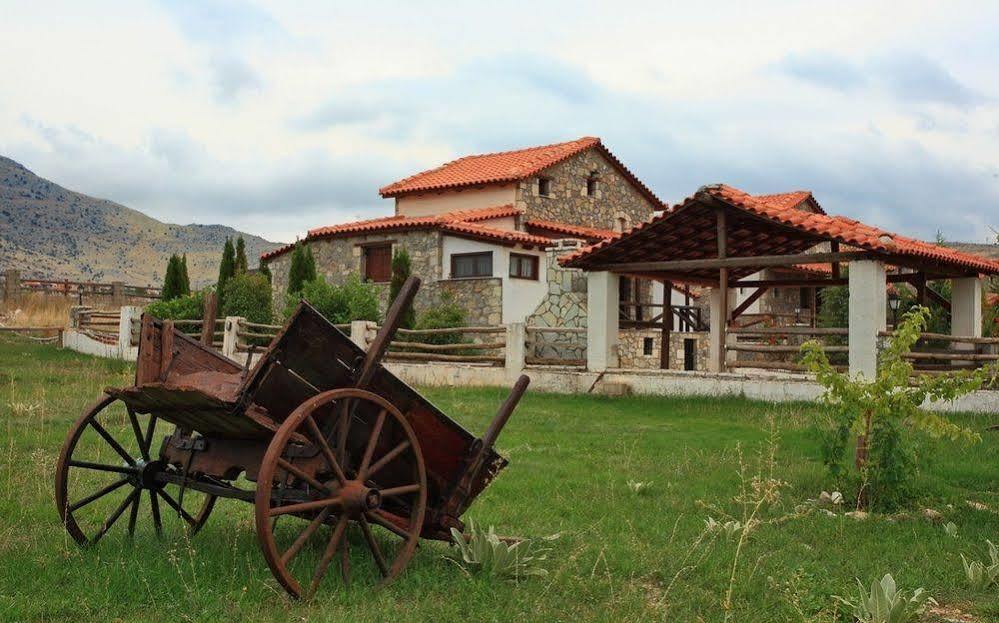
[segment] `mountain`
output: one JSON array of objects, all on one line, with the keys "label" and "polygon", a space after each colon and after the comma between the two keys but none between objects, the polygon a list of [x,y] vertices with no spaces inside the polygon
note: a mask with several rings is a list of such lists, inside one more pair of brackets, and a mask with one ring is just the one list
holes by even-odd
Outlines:
[{"label": "mountain", "polygon": [[192,286],[201,287],[215,281],[225,239],[243,235],[250,267],[255,266],[261,253],[282,245],[220,225],[180,225],[164,223],[117,203],[68,190],[35,174],[14,160],[0,156],[0,269],[16,268],[29,277],[103,282],[122,281],[131,285],[161,286],[168,257],[173,253],[186,254]]}]

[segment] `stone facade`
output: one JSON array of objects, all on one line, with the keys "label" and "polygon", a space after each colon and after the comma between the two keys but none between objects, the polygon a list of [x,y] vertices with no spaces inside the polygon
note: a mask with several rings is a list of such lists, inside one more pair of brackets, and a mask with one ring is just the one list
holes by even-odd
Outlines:
[{"label": "stone facade", "polygon": [[[580,248],[581,242],[573,240],[559,240],[546,250],[548,292],[535,311],[527,320],[527,327],[554,327],[587,328],[587,276],[582,270],[564,268],[558,264],[558,257]],[[531,332],[529,336],[530,343],[525,356],[552,359],[586,359],[586,333],[557,333]]]},{"label": "stone facade", "polygon": [[[537,176],[518,183],[515,206],[524,211],[523,219],[542,219],[613,230],[619,228],[619,219],[624,219],[627,228],[649,219],[657,206],[651,202],[641,193],[596,149],[589,149],[545,170],[540,176],[551,180],[550,196],[539,196]],[[587,196],[587,180],[592,173],[596,174],[597,186],[595,196]]]},{"label": "stone facade", "polygon": [[[624,329],[619,332],[618,356],[620,369],[660,369],[660,357],[661,331],[657,329]],[[690,339],[695,341],[694,356],[694,371],[707,371],[709,337],[707,332],[670,332],[669,370],[684,370],[684,340]],[[651,340],[651,354],[646,354],[646,340]]]},{"label": "stone facade", "polygon": [[431,305],[438,304],[447,295],[467,312],[466,322],[467,326],[496,326],[502,324],[502,280],[498,278],[477,278],[473,279],[449,279],[427,284],[427,302]]}]

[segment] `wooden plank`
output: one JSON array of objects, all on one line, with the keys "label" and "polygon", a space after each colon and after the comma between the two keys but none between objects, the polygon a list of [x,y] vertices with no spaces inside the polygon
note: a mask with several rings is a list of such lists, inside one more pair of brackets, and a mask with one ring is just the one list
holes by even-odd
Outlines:
[{"label": "wooden plank", "polygon": [[732,322],[736,319],[755,302],[760,298],[769,290],[769,286],[763,286],[758,288],[738,306],[732,311],[731,318]]},{"label": "wooden plank", "polygon": [[819,335],[823,336],[832,335],[848,335],[848,328],[832,327],[828,328],[796,327],[790,326],[788,327],[766,327],[744,328],[736,327],[730,328],[730,332],[742,335]]},{"label": "wooden plank", "polygon": [[[956,336],[948,334],[934,333],[927,332],[920,335],[920,340],[936,340],[975,344],[999,344],[999,337],[985,337],[963,336]],[[894,336],[894,331],[880,331],[878,336],[885,337],[890,337]]]},{"label": "wooden plank", "polygon": [[504,348],[506,345],[505,341],[501,342],[477,343],[434,344],[399,341],[394,341],[389,345],[394,348],[412,348],[421,350],[438,351],[471,350],[490,350]]},{"label": "wooden plank", "polygon": [[[800,353],[800,346],[788,345],[752,344],[740,343],[732,345],[726,345],[726,350],[737,352],[778,353]],[[849,346],[822,346],[823,352],[844,353],[849,352]]]},{"label": "wooden plank", "polygon": [[430,353],[413,353],[394,351],[388,351],[385,356],[389,359],[406,360],[435,361],[476,363],[481,363],[485,362],[502,364],[506,361],[504,357],[480,355],[450,355]]},{"label": "wooden plank", "polygon": [[202,323],[202,329],[200,337],[201,343],[210,347],[213,341],[213,336],[218,307],[218,301],[216,293],[212,292],[205,294]]},{"label": "wooden plank", "polygon": [[879,258],[876,254],[869,252],[842,252],[838,253],[810,253],[762,256],[733,257],[709,259],[610,263],[603,263],[587,266],[587,270],[603,270],[619,273],[623,272],[656,273],[664,271],[693,270],[731,268],[758,268],[804,264],[828,263],[833,261],[846,262]]},{"label": "wooden plank", "polygon": [[660,345],[660,369],[669,369],[670,339],[670,333],[673,323],[673,316],[671,304],[672,290],[673,290],[672,283],[668,280],[662,280],[663,289],[664,303],[665,306],[662,321],[662,325]]},{"label": "wooden plank", "polygon": [[576,367],[583,367],[587,364],[585,359],[565,359],[555,358],[533,357],[525,357],[525,363],[528,365],[546,365]]},{"label": "wooden plank", "polygon": [[999,354],[982,354],[960,351],[951,351],[946,353],[938,352],[911,352],[903,355],[903,358],[917,360],[939,360],[962,361],[999,361]]}]

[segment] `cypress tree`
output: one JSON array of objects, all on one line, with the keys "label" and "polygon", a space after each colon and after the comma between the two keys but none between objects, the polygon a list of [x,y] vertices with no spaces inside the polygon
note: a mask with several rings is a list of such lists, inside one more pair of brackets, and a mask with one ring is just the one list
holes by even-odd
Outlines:
[{"label": "cypress tree", "polygon": [[314,257],[310,247],[305,246],[304,255],[304,267],[303,272],[304,282],[310,282],[315,280],[317,276],[316,265]]},{"label": "cypress tree", "polygon": [[165,274],[161,295],[161,299],[167,301],[176,298],[180,295],[180,262],[177,254],[172,254],[169,258]]},{"label": "cypress tree", "polygon": [[238,236],[235,249],[236,253],[235,260],[235,274],[243,274],[247,272],[248,266],[245,248],[245,242],[242,236]]},{"label": "cypress tree", "polygon": [[269,283],[273,282],[272,281],[272,275],[267,264],[261,260],[259,267],[258,272],[266,278]]},{"label": "cypress tree", "polygon": [[183,297],[189,295],[191,291],[190,286],[190,282],[186,257],[186,253],[184,253],[180,261],[180,293]]},{"label": "cypress tree", "polygon": [[235,275],[235,253],[232,240],[227,238],[224,246],[222,259],[220,265],[216,291],[219,303],[220,310],[222,306],[222,296],[223,298],[226,283]]},{"label": "cypress tree", "polygon": [[[411,262],[407,251],[403,248],[395,252],[392,259],[392,274],[390,286],[390,294],[389,299],[392,303],[398,295],[404,284],[411,274]],[[411,329],[415,326],[415,311],[411,305],[403,314],[399,326],[400,328]]]},{"label": "cypress tree", "polygon": [[298,243],[293,250],[289,269],[288,284],[288,294],[297,294],[301,292],[305,280],[305,251],[302,244]]}]

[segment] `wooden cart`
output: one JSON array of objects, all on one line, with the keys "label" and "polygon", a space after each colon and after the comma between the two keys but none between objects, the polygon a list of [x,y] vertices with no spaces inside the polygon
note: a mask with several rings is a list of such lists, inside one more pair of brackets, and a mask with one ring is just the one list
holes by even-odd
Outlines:
[{"label": "wooden cart", "polygon": [[[411,559],[420,538],[450,540],[450,528],[462,529],[461,514],[507,463],[492,447],[530,381],[522,375],[482,438],[478,440],[380,364],[404,308],[411,303],[420,283],[411,277],[389,311],[385,323],[366,353],[305,302],[253,366],[243,367],[175,330],[170,322],[143,316],[134,387],[110,389],[75,422],[63,445],[56,472],[56,503],[66,529],[79,544],[96,544],[126,513],[129,536],[148,518],[158,535],[173,526],[194,534],[205,524],[219,496],[254,503],[257,538],[274,577],[293,596],[313,595],[337,556],[345,585],[351,578],[351,539],[374,560],[369,572],[387,582],[399,574]],[[164,425],[171,434],[156,437]]]}]

